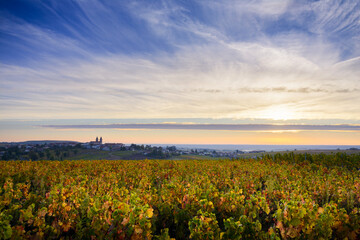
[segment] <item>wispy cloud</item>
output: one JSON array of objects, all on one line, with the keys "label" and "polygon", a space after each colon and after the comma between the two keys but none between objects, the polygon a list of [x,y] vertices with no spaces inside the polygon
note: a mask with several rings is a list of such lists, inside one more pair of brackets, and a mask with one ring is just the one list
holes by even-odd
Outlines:
[{"label": "wispy cloud", "polygon": [[[344,93],[359,92],[360,90],[360,89],[355,88],[343,89],[338,89],[333,87],[331,88],[309,88],[311,87],[295,88],[291,89],[281,86],[283,87],[261,88],[251,88],[247,87],[236,89],[227,89],[226,92],[250,93]],[[221,93],[224,91],[219,89],[214,89],[200,88],[198,89],[182,89],[184,90],[178,89],[181,91],[188,91],[202,93],[200,92],[211,93]]]},{"label": "wispy cloud", "polygon": [[288,0],[270,1],[237,1],[229,0],[224,2],[204,1],[195,2],[163,1],[154,2],[144,1],[121,2],[87,1],[73,1],[59,2],[54,0],[31,6],[39,13],[33,18],[3,8],[0,23],[1,39],[0,92],[1,118],[162,118],[185,117],[214,118],[268,118],[276,105],[279,113],[283,110],[295,118],[324,119],[328,118],[343,119],[360,119],[359,77],[360,73],[359,16],[359,3],[352,1],[337,2],[333,1],[300,2]]},{"label": "wispy cloud", "polygon": [[283,68],[261,58],[267,52],[257,51],[245,53],[250,60],[244,60],[242,51],[234,51],[224,48],[214,48],[202,47],[180,52],[175,55],[163,55],[157,58],[109,57],[94,57],[89,61],[82,61],[67,63],[54,60],[38,68],[4,65],[0,65],[1,81],[1,99],[3,115],[12,118],[28,117],[35,114],[39,117],[54,117],[95,118],[108,116],[112,118],[133,117],[167,118],[172,117],[218,117],[262,118],[258,113],[274,105],[287,105],[300,116],[308,118],[348,118],[359,119],[359,105],[353,103],[360,101],[358,92],[360,88],[356,67],[360,65],[358,60],[330,67],[325,69],[310,65],[304,68],[308,63],[295,56],[292,62],[283,61]]},{"label": "wispy cloud", "polygon": [[185,124],[167,123],[165,124],[118,124],[96,125],[41,125],[46,128],[67,129],[146,129],[169,130],[218,130],[241,131],[279,131],[277,130],[285,131],[289,130],[304,131],[360,131],[360,125],[285,125],[263,124]]}]

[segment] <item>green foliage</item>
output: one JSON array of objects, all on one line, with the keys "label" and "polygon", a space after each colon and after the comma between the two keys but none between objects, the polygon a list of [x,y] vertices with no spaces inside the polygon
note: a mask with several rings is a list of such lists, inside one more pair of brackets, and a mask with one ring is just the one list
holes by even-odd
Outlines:
[{"label": "green foliage", "polygon": [[0,214],[0,239],[7,239],[11,238],[12,234],[12,229],[10,223],[11,219],[12,221],[12,217],[11,215],[7,215],[2,212]]},{"label": "green foliage", "polygon": [[220,229],[214,213],[202,212],[202,210],[199,210],[196,216],[191,219],[189,223],[190,235],[190,239],[219,239],[220,237]]},{"label": "green foliage", "polygon": [[245,216],[247,215],[241,215],[238,221],[235,221],[234,218],[230,218],[225,220],[224,223],[225,228],[225,232],[221,233],[221,239],[258,239],[262,237],[263,237],[263,233],[261,232],[262,228],[262,226],[259,220],[254,220],[250,217]]}]

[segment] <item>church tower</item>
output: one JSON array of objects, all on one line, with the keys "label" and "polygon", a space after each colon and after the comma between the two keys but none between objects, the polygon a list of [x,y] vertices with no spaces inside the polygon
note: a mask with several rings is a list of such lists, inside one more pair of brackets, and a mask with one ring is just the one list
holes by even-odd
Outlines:
[{"label": "church tower", "polygon": [[102,144],[102,137],[100,137],[100,142],[98,143]]},{"label": "church tower", "polygon": [[96,137],[96,143],[98,143],[98,137]]}]

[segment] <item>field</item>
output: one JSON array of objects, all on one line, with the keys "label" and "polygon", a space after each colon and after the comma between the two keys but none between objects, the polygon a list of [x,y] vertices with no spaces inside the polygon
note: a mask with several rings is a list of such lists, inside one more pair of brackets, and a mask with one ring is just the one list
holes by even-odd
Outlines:
[{"label": "field", "polygon": [[136,153],[135,153],[131,151],[103,151],[92,149],[80,149],[78,154],[77,155],[66,158],[66,160],[79,160],[83,159],[90,160],[104,160],[102,159],[111,160],[119,160],[124,158],[127,159],[136,159]]},{"label": "field", "polygon": [[340,153],[307,155],[303,154],[285,153],[286,154],[264,155],[261,159],[223,160],[149,160],[129,161],[87,160],[65,161],[0,161],[0,239],[181,239],[360,239],[360,155]]}]

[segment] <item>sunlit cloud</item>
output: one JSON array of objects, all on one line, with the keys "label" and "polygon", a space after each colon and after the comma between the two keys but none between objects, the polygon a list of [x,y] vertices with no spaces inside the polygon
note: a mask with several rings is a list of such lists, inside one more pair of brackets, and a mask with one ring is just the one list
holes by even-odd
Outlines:
[{"label": "sunlit cloud", "polygon": [[[287,108],[299,115],[291,117],[316,118],[349,118],[358,119],[359,105],[353,103],[359,100],[360,83],[356,80],[358,72],[353,69],[360,64],[356,59],[350,64],[340,64],[324,69],[303,68],[300,59],[298,64],[292,63],[288,67],[284,61],[282,70],[278,67],[261,60],[262,53],[246,54],[254,58],[249,62],[238,53],[224,48],[217,50],[221,57],[216,57],[214,49],[203,48],[193,48],[193,52],[183,51],[171,56],[164,55],[155,59],[140,59],[129,57],[93,58],[91,62],[83,61],[67,64],[60,62],[56,64],[43,64],[41,69],[17,66],[1,65],[0,71],[2,92],[1,96],[2,110],[8,118],[18,118],[36,115],[40,117],[83,118],[105,117],[116,118],[148,117],[153,118],[190,117],[203,117],[274,118],[280,118],[268,114],[272,107],[278,108],[284,105],[292,105]],[[331,74],[333,68],[339,69],[335,73]],[[346,75],[346,80],[341,79]]]},{"label": "sunlit cloud", "polygon": [[360,80],[360,4],[355,1],[305,1],[301,2],[289,0],[267,1],[238,1],[228,0],[224,2],[204,1],[197,2],[159,1],[104,2],[96,1],[68,1],[64,3],[49,1],[32,6],[39,14],[38,18],[31,19],[3,6],[0,22],[1,40],[0,89],[1,119],[112,118],[216,118],[292,120],[301,119],[325,119],[360,120]]},{"label": "sunlit cloud", "polygon": [[168,123],[166,124],[114,124],[92,125],[42,125],[41,127],[49,128],[62,129],[121,129],[125,130],[134,129],[146,129],[169,130],[216,130],[239,131],[268,131],[272,132],[297,131],[360,131],[360,125],[294,125],[289,125],[281,124],[283,125],[267,124],[186,124]]}]

